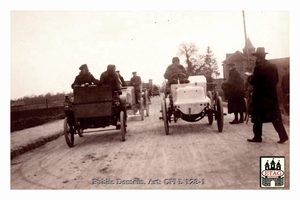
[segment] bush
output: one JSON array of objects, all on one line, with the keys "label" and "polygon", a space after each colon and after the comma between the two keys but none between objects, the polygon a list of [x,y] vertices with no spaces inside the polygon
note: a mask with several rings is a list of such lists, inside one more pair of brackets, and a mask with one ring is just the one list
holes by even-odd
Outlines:
[{"label": "bush", "polygon": [[62,107],[52,107],[54,108],[42,109],[37,109],[31,110],[19,111],[11,112],[11,132],[20,130],[37,126],[59,119],[63,119],[65,116]]}]

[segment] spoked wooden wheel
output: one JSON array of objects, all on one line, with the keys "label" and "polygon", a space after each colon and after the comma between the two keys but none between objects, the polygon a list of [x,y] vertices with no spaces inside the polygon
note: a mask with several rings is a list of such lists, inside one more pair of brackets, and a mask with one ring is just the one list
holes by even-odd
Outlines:
[{"label": "spoked wooden wheel", "polygon": [[210,125],[213,123],[213,111],[212,113],[213,105],[213,101],[212,92],[210,91],[208,91],[207,95],[209,99],[210,97],[210,109],[209,109],[207,114],[208,118],[208,121]]},{"label": "spoked wooden wheel", "polygon": [[77,121],[76,124],[77,128],[76,126],[76,133],[80,136],[78,137],[83,137],[83,130],[84,129],[80,128],[80,122]]},{"label": "spoked wooden wheel", "polygon": [[74,145],[74,137],[75,131],[76,131],[74,126],[70,126],[68,122],[68,118],[66,117],[65,116],[64,123],[64,133],[66,142],[69,147],[73,147]]},{"label": "spoked wooden wheel", "polygon": [[216,113],[217,117],[217,121],[218,131],[221,132],[223,131],[224,118],[223,111],[223,105],[222,98],[219,96],[217,100],[217,111]]},{"label": "spoked wooden wheel", "polygon": [[77,135],[78,133],[79,137],[83,137],[83,129],[79,128],[77,130]]},{"label": "spoked wooden wheel", "polygon": [[[218,91],[215,91],[213,95],[213,110],[218,110],[217,106],[217,102],[219,97],[219,95]],[[215,120],[217,120],[217,115],[215,115]]]},{"label": "spoked wooden wheel", "polygon": [[126,129],[126,118],[123,110],[122,112],[121,110],[120,115],[120,123],[121,129],[120,127],[121,133],[121,140],[124,141],[125,141]]},{"label": "spoked wooden wheel", "polygon": [[142,97],[140,100],[140,110],[139,110],[141,117],[142,122],[144,119],[144,100]]},{"label": "spoked wooden wheel", "polygon": [[164,123],[165,134],[168,135],[169,133],[169,126],[167,116],[166,101],[164,96],[163,99],[161,103],[162,116]]},{"label": "spoked wooden wheel", "polygon": [[145,100],[144,105],[145,103],[146,117],[150,116],[149,115],[149,94],[147,90],[145,90],[144,95]]}]

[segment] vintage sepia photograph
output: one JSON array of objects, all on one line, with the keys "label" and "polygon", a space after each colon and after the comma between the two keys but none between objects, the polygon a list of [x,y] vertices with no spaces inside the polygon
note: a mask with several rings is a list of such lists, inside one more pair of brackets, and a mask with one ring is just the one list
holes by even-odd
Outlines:
[{"label": "vintage sepia photograph", "polygon": [[277,9],[239,7],[230,9],[222,9],[218,6],[204,9],[193,0],[188,8],[172,5],[159,8],[151,4],[135,9],[129,3],[124,6],[108,5],[104,6],[63,7],[58,9],[47,4],[48,8],[25,6],[21,9],[13,6],[5,12],[9,15],[10,83],[9,153],[9,190],[52,190],[151,191],[155,190],[182,191],[226,190],[291,191],[295,186],[291,184],[291,139],[294,139],[290,126],[290,72],[293,68],[290,59],[291,10],[285,8]]}]

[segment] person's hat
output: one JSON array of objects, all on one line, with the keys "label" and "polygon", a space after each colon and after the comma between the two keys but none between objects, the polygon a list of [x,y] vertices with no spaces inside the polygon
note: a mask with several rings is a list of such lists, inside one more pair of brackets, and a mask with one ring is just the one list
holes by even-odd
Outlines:
[{"label": "person's hat", "polygon": [[227,66],[231,67],[235,67],[235,64],[233,63],[228,63]]},{"label": "person's hat", "polygon": [[88,68],[87,64],[82,64],[84,65],[81,65],[79,69],[81,70],[85,69],[88,70]]},{"label": "person's hat", "polygon": [[264,55],[269,54],[265,52],[265,48],[263,47],[259,47],[257,48],[255,53],[252,53],[253,56],[262,55]]},{"label": "person's hat", "polygon": [[136,74],[138,72],[133,71],[135,72],[132,72],[132,74]]}]

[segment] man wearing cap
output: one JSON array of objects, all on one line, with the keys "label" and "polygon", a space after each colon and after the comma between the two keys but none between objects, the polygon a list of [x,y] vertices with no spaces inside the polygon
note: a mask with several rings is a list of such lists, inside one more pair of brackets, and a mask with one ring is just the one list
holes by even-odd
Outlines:
[{"label": "man wearing cap", "polygon": [[[244,101],[244,82],[239,73],[236,69],[236,65],[233,63],[226,64],[228,68],[229,66],[229,76],[228,81],[222,86],[226,88],[228,100],[228,113],[234,113],[234,120],[228,123],[233,124],[243,123],[243,112],[245,112],[246,108]],[[240,114],[240,118],[238,120],[238,114]]]},{"label": "man wearing cap", "polygon": [[248,79],[249,83],[253,86],[252,109],[251,121],[253,124],[253,128],[254,138],[250,139],[246,139],[250,142],[262,142],[262,129],[263,123],[272,122],[273,125],[278,134],[280,139],[277,143],[283,143],[288,140],[288,136],[282,122],[281,112],[280,111],[278,102],[276,86],[278,82],[278,71],[276,66],[265,59],[266,53],[264,47],[258,47],[255,53],[251,54],[256,57],[256,65],[254,69],[253,75],[250,75]]},{"label": "man wearing cap", "polygon": [[107,66],[107,70],[103,72],[100,76],[100,81],[99,85],[110,85],[113,93],[116,91],[117,91],[119,95],[122,94],[121,90],[121,86],[118,75],[115,70],[116,70],[116,66],[112,64],[110,64]]},{"label": "man wearing cap", "polygon": [[134,87],[135,91],[136,102],[139,103],[140,103],[140,92],[141,92],[140,90],[141,80],[140,76],[137,75],[137,72],[132,72],[133,76],[130,81],[129,84],[129,85]]},{"label": "man wearing cap", "polygon": [[80,71],[79,75],[77,75],[74,81],[71,86],[72,89],[74,89],[74,87],[80,87],[85,85],[89,85],[96,84],[96,86],[99,82],[100,81],[94,78],[94,77],[89,71],[87,64],[84,64],[79,67]]}]

